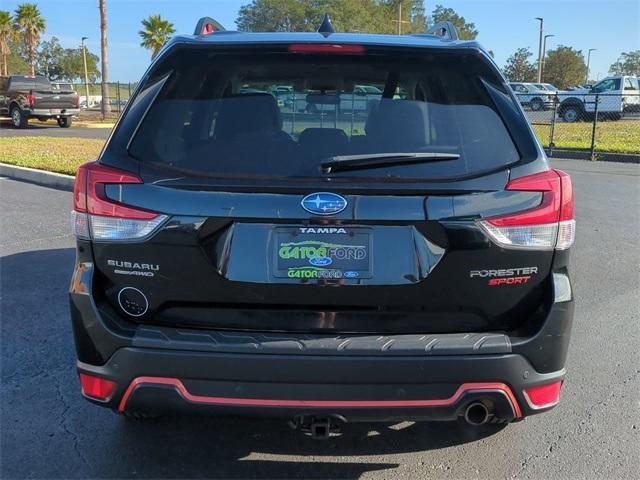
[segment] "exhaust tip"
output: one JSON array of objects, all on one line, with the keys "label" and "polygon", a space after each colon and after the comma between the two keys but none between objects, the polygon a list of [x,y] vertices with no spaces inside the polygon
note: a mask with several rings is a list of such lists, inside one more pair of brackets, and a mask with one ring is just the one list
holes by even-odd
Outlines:
[{"label": "exhaust tip", "polygon": [[489,416],[489,412],[487,408],[483,403],[479,402],[474,402],[469,405],[465,410],[464,415],[465,421],[469,424],[475,426],[480,426],[488,422]]}]

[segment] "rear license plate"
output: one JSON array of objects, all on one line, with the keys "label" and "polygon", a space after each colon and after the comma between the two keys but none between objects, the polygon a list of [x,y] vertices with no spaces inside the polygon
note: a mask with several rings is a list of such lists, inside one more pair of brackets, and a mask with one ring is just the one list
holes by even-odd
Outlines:
[{"label": "rear license plate", "polygon": [[372,238],[371,229],[367,228],[330,227],[277,227],[274,232],[275,246],[275,277],[282,278],[321,279],[348,279],[371,278],[371,242]]}]

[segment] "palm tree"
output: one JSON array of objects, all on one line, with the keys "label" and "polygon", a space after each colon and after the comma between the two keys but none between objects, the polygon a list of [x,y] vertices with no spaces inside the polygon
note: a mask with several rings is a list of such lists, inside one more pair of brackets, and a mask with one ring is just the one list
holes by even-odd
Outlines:
[{"label": "palm tree", "polygon": [[10,53],[9,40],[14,34],[13,20],[9,11],[0,11],[0,75],[8,75],[8,57]]},{"label": "palm tree", "polygon": [[45,31],[45,21],[40,12],[36,4],[28,3],[19,4],[15,12],[14,27],[21,35],[28,51],[28,57],[31,68],[31,74],[35,76],[36,51],[40,38],[41,33]]},{"label": "palm tree", "polygon": [[101,108],[102,118],[104,119],[111,110],[111,106],[109,102],[108,75],[107,46],[107,27],[106,4],[106,0],[99,0],[100,19],[101,41],[101,93],[102,97]]},{"label": "palm tree", "polygon": [[159,14],[157,15],[152,15],[145,19],[141,22],[144,29],[138,32],[142,40],[141,46],[152,51],[152,59],[154,58],[175,31],[174,25],[167,20],[163,20]]}]

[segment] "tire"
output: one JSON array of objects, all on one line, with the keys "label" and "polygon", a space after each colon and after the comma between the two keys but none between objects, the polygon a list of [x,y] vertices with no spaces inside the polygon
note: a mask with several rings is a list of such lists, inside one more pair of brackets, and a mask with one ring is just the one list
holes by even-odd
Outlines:
[{"label": "tire", "polygon": [[532,111],[539,111],[543,109],[544,105],[543,101],[539,98],[533,98],[530,103],[530,107]]},{"label": "tire", "polygon": [[61,117],[57,119],[57,124],[58,122],[59,127],[64,128],[68,128],[71,126],[72,122],[72,118],[70,117]]},{"label": "tire", "polygon": [[580,120],[583,113],[583,110],[579,107],[575,105],[568,105],[563,107],[560,115],[564,121],[568,123],[572,123],[576,122]]},{"label": "tire", "polygon": [[18,128],[22,129],[27,128],[28,124],[28,117],[22,111],[18,106],[14,105],[11,109],[11,122],[14,128]]}]

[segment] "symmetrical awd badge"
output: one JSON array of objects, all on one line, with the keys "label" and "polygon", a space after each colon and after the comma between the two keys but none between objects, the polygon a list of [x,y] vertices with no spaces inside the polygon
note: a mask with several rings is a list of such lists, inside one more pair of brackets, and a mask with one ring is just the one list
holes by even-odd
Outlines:
[{"label": "symmetrical awd badge", "polygon": [[317,215],[325,216],[332,215],[342,212],[347,206],[347,200],[340,195],[328,192],[317,192],[308,195],[303,198],[300,205],[308,212]]}]

